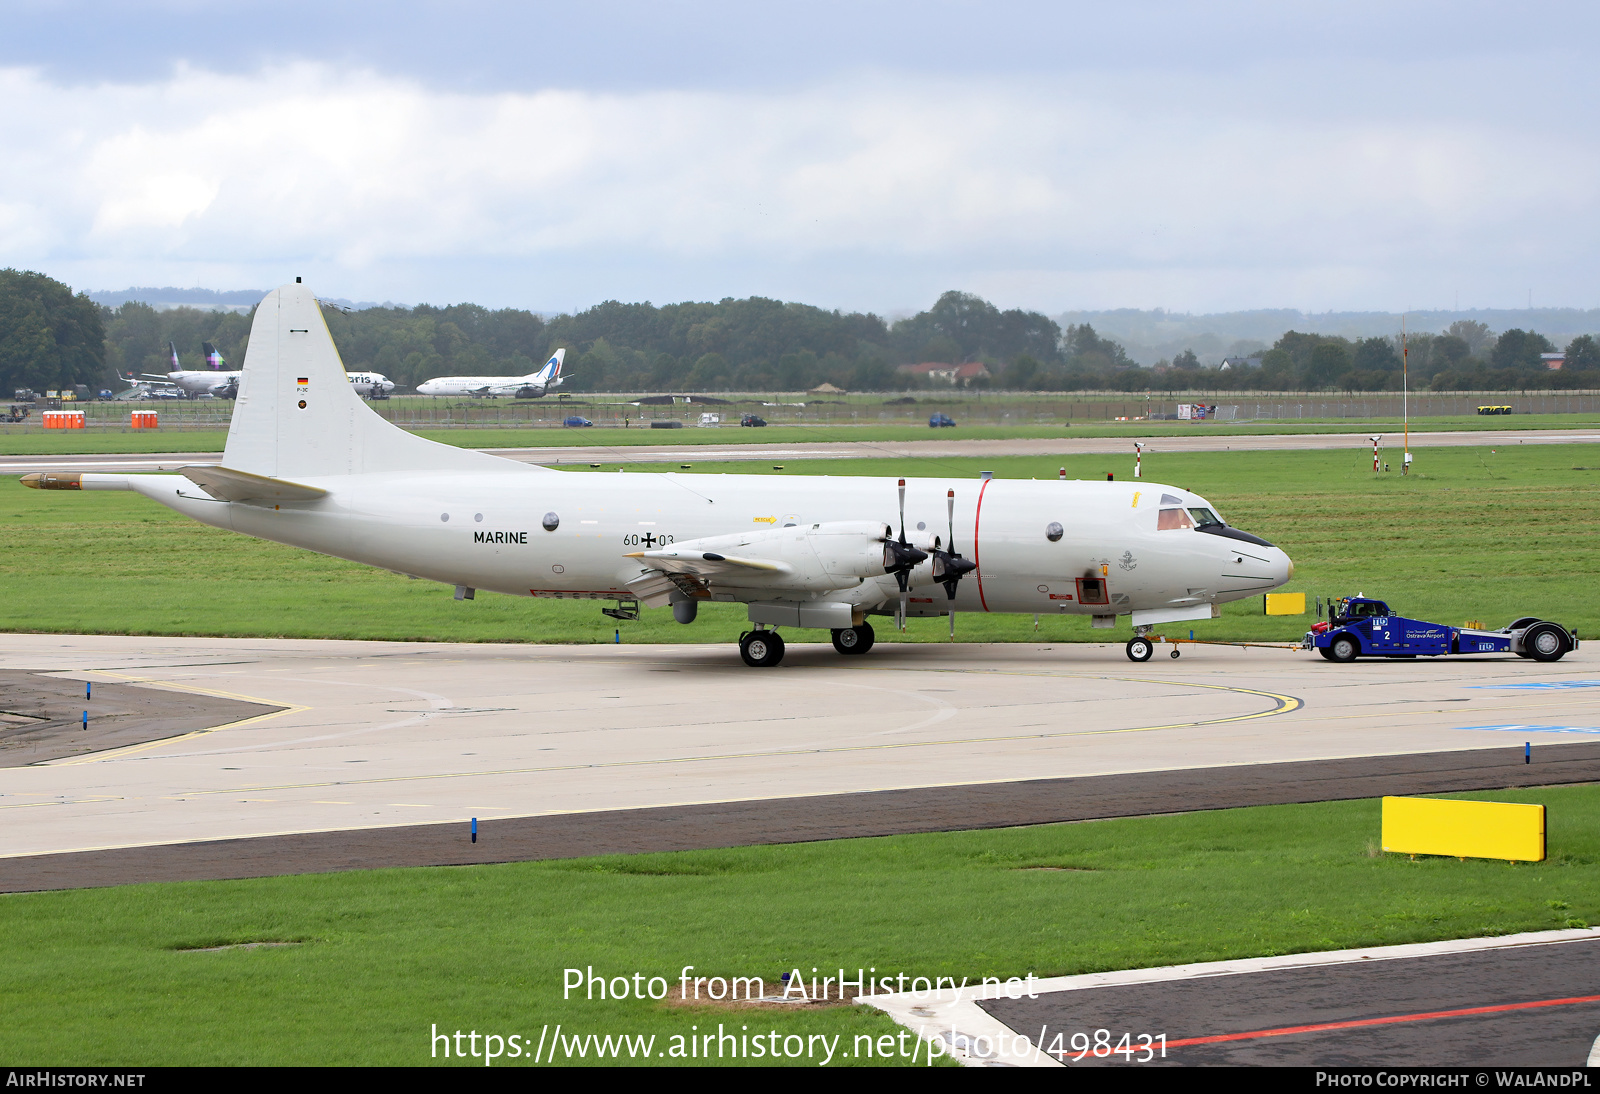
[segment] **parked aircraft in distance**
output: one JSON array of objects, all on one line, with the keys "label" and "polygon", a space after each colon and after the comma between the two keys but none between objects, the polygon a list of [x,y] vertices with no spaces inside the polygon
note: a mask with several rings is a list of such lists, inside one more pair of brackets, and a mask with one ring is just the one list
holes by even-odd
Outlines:
[{"label": "parked aircraft in distance", "polygon": [[389,397],[396,385],[382,374],[367,372],[346,373],[354,391],[363,397],[383,399]]},{"label": "parked aircraft in distance", "polygon": [[561,372],[565,348],[557,350],[541,369],[522,377],[461,376],[433,378],[418,386],[418,394],[441,396],[510,396],[518,398],[537,398],[558,387],[564,382]]},{"label": "parked aircraft in distance", "polygon": [[[209,370],[182,370],[175,344],[169,341],[169,349],[172,371],[166,374],[143,374],[146,380],[171,383],[187,397],[210,395],[221,398],[237,398],[241,370],[227,370],[224,357],[211,342],[202,342],[203,351]],[[357,393],[365,397],[387,398],[396,385],[384,375],[370,372],[345,373]]]},{"label": "parked aircraft in distance", "polygon": [[692,623],[702,602],[743,602],[754,626],[739,642],[746,664],[771,667],[784,657],[780,626],[828,629],[840,654],[864,654],[875,641],[869,617],[951,615],[962,612],[1090,615],[1098,628],[1130,615],[1135,633],[1126,650],[1135,661],[1150,658],[1149,629],[1161,623],[1213,618],[1223,605],[1284,585],[1294,570],[1285,552],[1222,521],[1209,501],[1185,489],[1148,482],[972,480],[561,472],[430,441],[403,431],[363,406],[348,382],[314,296],[297,282],[271,292],[256,311],[241,386],[221,466],[185,466],[176,474],[35,473],[22,480],[35,489],[134,490],[201,522],[454,586],[458,600],[484,589],[513,595],[618,602],[606,613],[632,619],[640,606],[670,606],[679,623]]},{"label": "parked aircraft in distance", "polygon": [[239,370],[226,371],[226,361],[210,342],[203,343],[204,352],[209,366],[208,370],[183,370],[174,343],[169,341],[171,370],[165,374],[143,374],[145,379],[157,381],[166,381],[176,386],[186,396],[210,395],[222,398],[236,398],[240,374]]}]

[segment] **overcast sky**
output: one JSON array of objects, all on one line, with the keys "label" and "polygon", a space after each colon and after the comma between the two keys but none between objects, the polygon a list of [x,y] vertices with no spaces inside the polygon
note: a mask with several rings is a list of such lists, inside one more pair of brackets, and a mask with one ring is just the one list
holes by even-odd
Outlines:
[{"label": "overcast sky", "polygon": [[951,287],[1026,308],[1377,309],[1558,306],[1600,306],[1597,9],[1593,4],[1254,4],[745,3],[242,2],[0,3],[0,265],[42,270],[82,290],[165,284],[223,289],[273,286],[299,275],[326,297],[572,310],[609,298],[663,302],[755,294],[880,313],[920,309]]}]

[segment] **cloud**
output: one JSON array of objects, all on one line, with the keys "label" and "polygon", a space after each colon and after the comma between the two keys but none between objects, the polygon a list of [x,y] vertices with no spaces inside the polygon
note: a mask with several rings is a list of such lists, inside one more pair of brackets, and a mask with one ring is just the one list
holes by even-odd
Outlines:
[{"label": "cloud", "polygon": [[924,304],[943,287],[973,288],[1025,306],[1404,306],[1425,301],[1396,294],[1475,288],[1561,284],[1577,303],[1593,303],[1594,200],[1600,157],[1558,130],[1448,114],[1400,120],[1372,110],[1307,115],[1280,96],[1244,93],[1262,72],[1173,86],[1141,77],[979,79],[853,73],[792,90],[451,91],[376,72],[302,62],[228,76],[183,65],[158,82],[62,86],[29,69],[0,69],[0,262],[71,272],[83,288],[144,284],[272,285],[304,271],[328,294],[371,299],[474,299],[494,305],[579,306],[607,297],[668,299],[761,293],[855,308]]}]

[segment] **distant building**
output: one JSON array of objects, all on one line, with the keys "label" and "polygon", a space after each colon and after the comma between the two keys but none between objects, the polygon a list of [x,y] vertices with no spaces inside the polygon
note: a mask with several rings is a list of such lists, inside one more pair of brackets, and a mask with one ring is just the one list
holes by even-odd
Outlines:
[{"label": "distant building", "polygon": [[977,378],[988,378],[991,374],[983,362],[971,362],[958,365],[938,362],[901,365],[897,367],[897,372],[925,376],[931,379],[938,379],[951,384],[964,383]]},{"label": "distant building", "polygon": [[1565,352],[1552,352],[1550,353],[1542,353],[1540,357],[1548,370],[1558,371],[1563,368],[1565,361]]}]

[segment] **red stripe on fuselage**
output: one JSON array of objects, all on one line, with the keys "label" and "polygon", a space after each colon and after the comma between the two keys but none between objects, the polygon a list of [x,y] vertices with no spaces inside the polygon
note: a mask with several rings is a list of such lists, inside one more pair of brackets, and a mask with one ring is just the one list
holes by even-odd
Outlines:
[{"label": "red stripe on fuselage", "polygon": [[986,613],[988,610],[983,591],[980,561],[978,532],[984,493],[992,479],[985,479],[980,489],[980,493],[975,512],[973,545],[975,572],[980,600],[980,604]]}]

